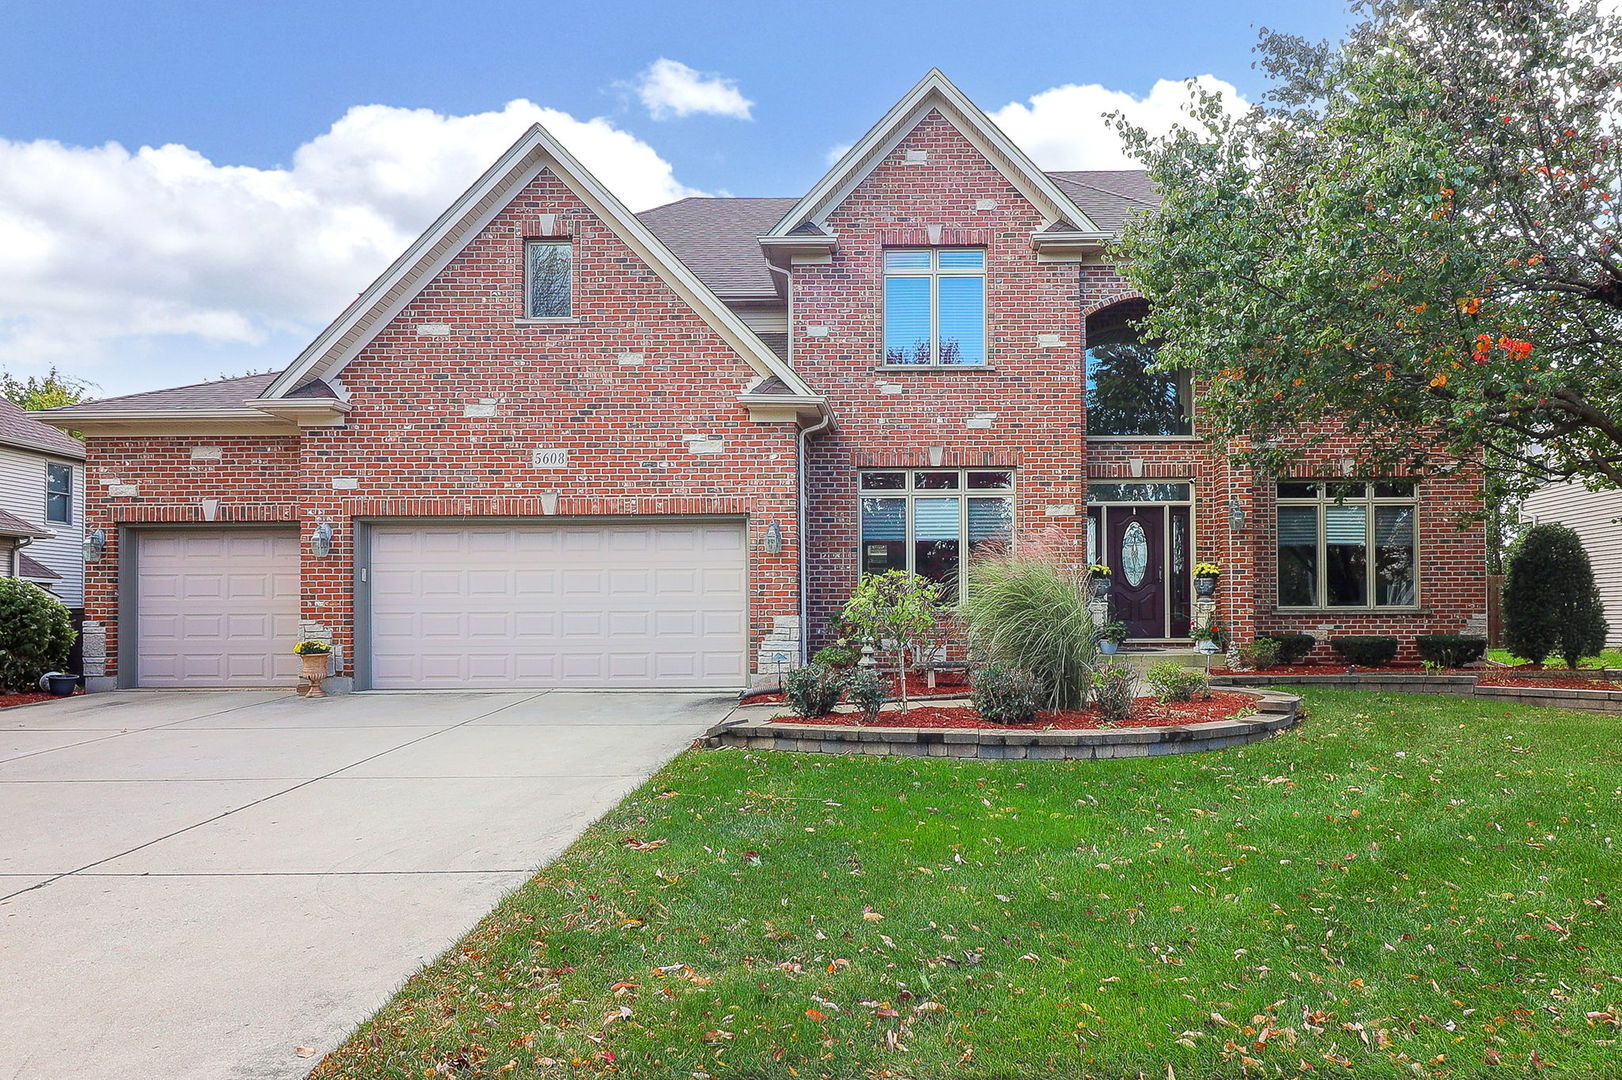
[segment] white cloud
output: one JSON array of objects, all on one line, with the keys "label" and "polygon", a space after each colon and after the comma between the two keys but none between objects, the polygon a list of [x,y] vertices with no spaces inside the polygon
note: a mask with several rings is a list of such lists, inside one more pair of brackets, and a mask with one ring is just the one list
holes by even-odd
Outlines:
[{"label": "white cloud", "polygon": [[844,143],[833,146],[826,152],[825,157],[826,164],[830,167],[838,162],[845,154],[851,150],[854,144],[848,143]]},{"label": "white cloud", "polygon": [[680,62],[661,57],[641,73],[635,88],[640,99],[655,121],[698,114],[713,115],[750,120],[752,103],[738,90],[736,80],[714,73],[702,73]]},{"label": "white cloud", "polygon": [[23,374],[56,364],[115,393],[283,365],[532,123],[542,123],[631,207],[638,210],[696,193],[676,180],[671,166],[650,146],[602,118],[584,120],[517,99],[498,111],[460,116],[377,105],[353,107],[327,131],[298,147],[288,168],[265,169],[214,163],[189,147],[71,147],[54,141],[0,142],[0,368]]},{"label": "white cloud", "polygon": [[[988,114],[1040,167],[1050,170],[1132,168],[1140,165],[1126,154],[1105,115],[1120,111],[1132,122],[1154,134],[1164,133],[1184,119],[1183,109],[1190,97],[1184,81],[1158,80],[1146,96],[1141,98],[1097,84],[1069,84],[1045,90],[1031,97],[1028,103],[1014,102]],[[1221,92],[1226,108],[1237,113],[1249,107],[1233,85],[1208,74],[1194,78],[1201,90]]]}]

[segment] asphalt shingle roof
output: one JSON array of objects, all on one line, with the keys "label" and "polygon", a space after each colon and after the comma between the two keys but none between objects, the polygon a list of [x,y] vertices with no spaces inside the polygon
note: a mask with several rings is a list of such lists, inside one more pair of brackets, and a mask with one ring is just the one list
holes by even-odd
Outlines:
[{"label": "asphalt shingle roof", "polygon": [[0,510],[0,536],[15,537],[30,537],[45,538],[53,535],[50,531],[34,525],[23,519],[4,510]]},{"label": "asphalt shingle roof", "polygon": [[[231,378],[80,403],[72,407],[75,411],[87,414],[135,409],[170,409],[185,411],[240,407],[248,400],[258,396],[280,374],[272,372]],[[312,380],[285,396],[292,398],[333,398],[337,397],[328,385],[320,380]]]},{"label": "asphalt shingle roof", "polygon": [[711,289],[724,298],[774,298],[779,294],[756,239],[770,230],[799,199],[795,198],[737,198],[693,197],[645,211],[637,217]]},{"label": "asphalt shingle roof", "polygon": [[85,456],[83,445],[77,440],[58,429],[34,419],[24,409],[0,397],[0,444],[82,460]]},{"label": "asphalt shingle roof", "polygon": [[1153,209],[1159,205],[1159,196],[1144,170],[1089,170],[1085,171],[1060,171],[1048,173],[1100,229],[1114,233],[1119,231],[1131,213]]},{"label": "asphalt shingle roof", "polygon": [[40,581],[62,580],[62,576],[53,570],[19,550],[17,554],[17,576],[27,580]]}]

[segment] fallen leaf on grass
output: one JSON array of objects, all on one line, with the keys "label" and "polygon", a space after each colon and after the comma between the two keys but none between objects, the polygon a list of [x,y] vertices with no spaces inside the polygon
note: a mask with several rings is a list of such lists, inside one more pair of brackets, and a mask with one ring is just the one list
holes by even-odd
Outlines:
[{"label": "fallen leaf on grass", "polygon": [[647,851],[654,850],[667,844],[668,840],[662,839],[647,841],[640,841],[633,837],[627,836],[621,840],[622,846],[634,851]]}]

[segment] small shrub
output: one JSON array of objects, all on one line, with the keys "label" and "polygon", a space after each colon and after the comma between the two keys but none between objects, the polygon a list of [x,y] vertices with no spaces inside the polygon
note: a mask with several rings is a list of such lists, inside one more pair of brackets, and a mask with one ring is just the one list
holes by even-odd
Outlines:
[{"label": "small shrub", "polygon": [[1287,665],[1297,664],[1306,659],[1317,645],[1317,640],[1312,634],[1289,632],[1274,632],[1257,639],[1267,638],[1278,643],[1277,663]]},{"label": "small shrub", "polygon": [[1433,634],[1417,636],[1416,647],[1427,665],[1434,665],[1439,668],[1457,668],[1482,659],[1486,655],[1487,641],[1486,637],[1467,635]]},{"label": "small shrub", "polygon": [[784,695],[793,711],[802,718],[813,718],[827,715],[840,700],[846,683],[844,674],[829,666],[815,663],[793,670],[784,675],[782,681]]},{"label": "small shrub", "polygon": [[1129,719],[1135,698],[1135,677],[1131,669],[1123,665],[1110,665],[1095,672],[1092,681],[1092,698],[1105,724],[1121,723]]},{"label": "small shrub", "polygon": [[999,556],[969,561],[959,608],[975,654],[1034,676],[1043,687],[1045,707],[1053,710],[1078,709],[1087,702],[1090,676],[1098,654],[1097,633],[1089,607],[1090,589],[1088,575],[1044,559]]},{"label": "small shrub", "polygon": [[1209,696],[1209,681],[1205,673],[1170,660],[1163,660],[1151,666],[1146,673],[1145,680],[1160,702],[1164,703],[1187,702],[1198,696]]},{"label": "small shrub", "polygon": [[999,724],[1021,724],[1034,722],[1044,698],[1042,684],[1032,675],[995,662],[976,671],[973,678],[972,704],[975,711],[986,721]]},{"label": "small shrub", "polygon": [[812,657],[812,663],[819,664],[836,669],[843,670],[854,668],[859,660],[859,654],[853,649],[842,646],[828,646],[817,650]]},{"label": "small shrub", "polygon": [[1275,666],[1279,660],[1280,646],[1276,639],[1264,636],[1257,638],[1241,648],[1240,654],[1247,667],[1258,671],[1265,671]]},{"label": "small shrub", "polygon": [[1394,660],[1399,648],[1399,642],[1395,637],[1380,635],[1352,635],[1332,638],[1330,642],[1333,649],[1350,664],[1374,667],[1386,666]]},{"label": "small shrub", "polygon": [[1504,643],[1512,653],[1539,664],[1551,656],[1560,656],[1573,669],[1582,658],[1597,653],[1603,648],[1608,629],[1588,556],[1577,534],[1565,525],[1545,524],[1531,527],[1520,539],[1507,567],[1503,589]]},{"label": "small shrub", "polygon": [[846,674],[845,686],[850,702],[858,708],[864,723],[874,723],[887,699],[887,689],[879,673],[872,668],[852,667]]},{"label": "small shrub", "polygon": [[68,609],[43,588],[18,578],[0,577],[0,691],[23,692],[36,689],[39,678],[46,673],[64,669],[75,636]]},{"label": "small shrub", "polygon": [[908,705],[906,679],[916,647],[936,640],[943,614],[940,585],[914,573],[898,570],[862,576],[853,595],[839,615],[858,639],[890,653],[895,658],[903,709]]}]

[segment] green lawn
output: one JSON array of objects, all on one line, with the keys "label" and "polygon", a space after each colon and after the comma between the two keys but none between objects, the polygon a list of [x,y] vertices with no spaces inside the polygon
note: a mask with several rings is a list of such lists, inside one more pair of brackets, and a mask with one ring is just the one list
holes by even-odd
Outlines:
[{"label": "green lawn", "polygon": [[667,1078],[1081,1078],[1617,1076],[1622,1064],[1622,930],[1622,874],[1622,731],[1614,719],[1461,699],[1313,690],[1304,727],[1248,748],[1185,757],[1085,763],[922,761],[720,751],[688,752],[641,789],[418,978],[315,1073],[324,1078],[624,1075]]},{"label": "green lawn", "polygon": [[[1578,665],[1583,668],[1622,668],[1622,651],[1614,649],[1607,649],[1597,656],[1585,658]],[[1513,656],[1507,649],[1492,649],[1488,654],[1490,659],[1500,663],[1518,665],[1527,662],[1523,659]],[[1551,658],[1545,662],[1547,666],[1564,667],[1563,661],[1557,658]]]}]

